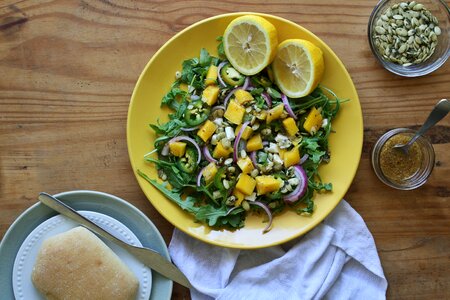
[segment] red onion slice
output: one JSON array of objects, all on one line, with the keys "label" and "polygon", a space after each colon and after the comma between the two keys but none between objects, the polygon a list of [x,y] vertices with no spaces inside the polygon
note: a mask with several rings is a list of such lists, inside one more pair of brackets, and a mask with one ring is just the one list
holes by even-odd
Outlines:
[{"label": "red onion slice", "polygon": [[309,155],[308,154],[304,154],[301,158],[299,164],[302,165],[309,157]]},{"label": "red onion slice", "polygon": [[286,110],[290,116],[296,120],[297,118],[292,110],[292,108],[291,108],[288,100],[286,95],[282,94],[281,97],[283,103]]},{"label": "red onion slice", "polygon": [[286,202],[292,203],[296,201],[305,194],[307,189],[308,181],[307,175],[303,168],[299,165],[295,165],[297,166],[294,166],[294,172],[296,176],[299,180],[299,183],[295,189],[290,193],[284,196],[283,199]]},{"label": "red onion slice", "polygon": [[241,88],[244,90],[247,90],[249,88],[250,84],[250,77],[246,77],[244,82]]},{"label": "red onion slice", "polygon": [[208,160],[210,162],[214,163],[218,163],[218,161],[212,157],[212,156],[209,150],[208,151],[208,147],[205,145],[203,148],[203,154],[207,161]]},{"label": "red onion slice", "polygon": [[201,151],[199,146],[195,140],[187,136],[177,136],[168,141],[164,146],[161,152],[161,153],[163,156],[167,156],[169,153],[169,147],[170,143],[171,143],[183,140],[187,141],[194,145],[198,153],[197,165],[198,164],[199,164],[201,160]]},{"label": "red onion slice", "polygon": [[225,96],[224,102],[224,106],[226,107],[229,100],[234,94],[237,90],[242,89],[243,88],[239,87],[237,88],[236,88],[230,91],[226,97]]},{"label": "red onion slice", "polygon": [[197,186],[200,187],[201,185],[201,179],[203,175],[203,173],[207,166],[205,166],[205,167],[201,169],[201,170],[197,176],[196,181]]},{"label": "red onion slice", "polygon": [[250,157],[253,164],[256,169],[257,167],[257,151],[254,151],[250,153]]},{"label": "red onion slice", "polygon": [[270,95],[268,93],[264,92],[261,95],[264,99],[269,109],[270,108],[272,107],[272,99]]},{"label": "red onion slice", "polygon": [[217,110],[226,110],[225,106],[219,105],[217,106],[215,106],[211,109],[211,113]]},{"label": "red onion slice", "polygon": [[265,211],[269,218],[268,224],[266,226],[263,231],[263,233],[264,233],[268,232],[272,224],[272,218],[273,220],[272,214],[268,206],[265,204],[261,202],[257,201],[248,201],[249,204],[254,205],[255,205],[261,208]]},{"label": "red onion slice", "polygon": [[190,99],[194,101],[196,100],[199,100],[200,98],[200,96],[196,95],[192,95],[191,94]]},{"label": "red onion slice", "polygon": [[221,63],[218,66],[218,71],[217,69],[218,75],[218,80],[221,86],[223,87],[227,87],[226,83],[224,82],[222,77],[221,75],[221,71],[222,67],[224,67],[228,62],[225,61]]},{"label": "red onion slice", "polygon": [[233,211],[239,208],[240,208],[240,206],[236,206],[228,210],[225,216],[227,216]]},{"label": "red onion slice", "polygon": [[182,128],[181,129],[181,130],[186,132],[193,131],[199,128],[199,126],[194,126],[196,127]]},{"label": "red onion slice", "polygon": [[238,146],[241,139],[243,133],[246,127],[248,126],[249,122],[247,121],[248,122],[244,122],[237,135],[234,142],[233,149],[234,150],[233,155],[234,162],[237,162],[239,154],[239,151]]}]

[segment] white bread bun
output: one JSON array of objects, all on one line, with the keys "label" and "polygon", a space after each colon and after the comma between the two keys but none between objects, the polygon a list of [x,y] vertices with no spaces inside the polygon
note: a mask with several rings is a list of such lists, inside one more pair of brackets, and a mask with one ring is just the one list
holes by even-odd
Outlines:
[{"label": "white bread bun", "polygon": [[83,227],[77,227],[68,231],[49,238],[44,241],[39,251],[32,273],[32,281],[36,288],[48,299],[63,299],[67,300],[74,299],[108,300],[113,299],[135,299],[139,283],[138,279],[111,249],[94,234]]}]

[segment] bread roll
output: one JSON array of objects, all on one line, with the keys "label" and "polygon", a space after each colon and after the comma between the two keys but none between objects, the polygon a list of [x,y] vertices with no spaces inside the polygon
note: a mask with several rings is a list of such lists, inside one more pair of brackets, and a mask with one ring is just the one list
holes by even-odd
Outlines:
[{"label": "bread roll", "polygon": [[44,241],[39,251],[32,273],[32,281],[36,288],[48,299],[63,299],[67,300],[74,299],[104,300],[119,299],[136,299],[139,281],[135,276],[113,251],[94,234],[83,227],[77,227],[68,231],[49,238]]}]

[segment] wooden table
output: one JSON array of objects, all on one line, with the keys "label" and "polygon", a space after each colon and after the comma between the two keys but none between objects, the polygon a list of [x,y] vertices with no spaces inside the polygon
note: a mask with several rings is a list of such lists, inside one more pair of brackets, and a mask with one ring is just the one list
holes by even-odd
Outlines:
[{"label": "wooden table", "polygon": [[[112,0],[94,1],[23,1],[3,0],[0,5],[0,239],[4,235],[10,224],[28,207],[34,203],[39,192],[44,191],[51,193],[80,189],[98,190],[116,195],[129,201],[143,211],[158,227],[166,241],[170,241],[173,227],[157,213],[141,191],[131,170],[127,151],[125,127],[130,96],[139,74],[152,55],[174,34],[197,21],[218,14],[236,11],[254,11],[268,13],[289,19],[308,28],[326,42],[342,60],[356,85],[363,111],[365,128],[365,140],[360,166],[355,179],[345,198],[361,214],[374,236],[389,285],[387,297],[393,299],[441,299],[450,297],[450,147],[450,117],[444,120],[427,135],[434,144],[436,155],[435,169],[426,185],[414,191],[397,191],[385,186],[375,176],[370,165],[370,152],[375,140],[386,130],[396,127],[418,128],[438,99],[450,97],[450,62],[435,72],[422,78],[409,79],[396,76],[382,69],[371,53],[367,40],[367,21],[376,1],[349,0],[265,1],[131,1]],[[189,291],[175,284],[173,299],[189,298]]]}]

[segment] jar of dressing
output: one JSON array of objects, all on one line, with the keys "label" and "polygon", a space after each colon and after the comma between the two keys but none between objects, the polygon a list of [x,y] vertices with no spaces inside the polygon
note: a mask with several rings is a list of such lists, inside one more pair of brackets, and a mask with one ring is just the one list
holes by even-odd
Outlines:
[{"label": "jar of dressing", "polygon": [[375,173],[382,182],[394,188],[402,190],[412,190],[424,184],[430,175],[433,169],[435,161],[435,154],[432,144],[424,137],[420,136],[409,149],[408,154],[405,154],[398,149],[392,147],[397,144],[405,144],[414,136],[415,131],[405,128],[397,128],[389,131],[379,138],[372,151],[372,165]]}]

